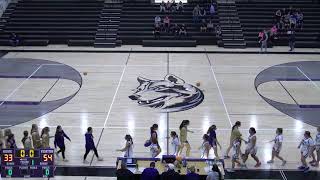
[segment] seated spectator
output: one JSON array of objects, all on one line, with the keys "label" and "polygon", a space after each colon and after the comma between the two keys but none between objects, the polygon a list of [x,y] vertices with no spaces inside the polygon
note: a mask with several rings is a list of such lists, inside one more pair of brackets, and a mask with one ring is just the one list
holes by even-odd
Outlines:
[{"label": "seated spectator", "polygon": [[172,0],[171,11],[173,12],[177,11],[176,10],[177,2],[176,4],[175,0]]},{"label": "seated spectator", "polygon": [[154,38],[156,39],[160,39],[160,33],[161,29],[159,24],[156,24],[154,28],[153,35],[154,33]]},{"label": "seated spectator", "polygon": [[270,30],[270,36],[274,38],[275,39],[277,39],[278,31],[278,29],[276,25],[274,25]]},{"label": "seated spectator", "polygon": [[122,163],[121,166],[121,168],[116,171],[117,180],[134,180],[134,175],[131,171],[127,169],[127,167],[125,163]]},{"label": "seated spectator", "polygon": [[200,9],[198,4],[197,6],[195,6],[192,12],[193,16],[193,22],[196,23],[198,22],[199,18],[199,13]]},{"label": "seated spectator", "polygon": [[213,17],[214,16],[216,12],[215,11],[215,7],[213,3],[210,5],[210,16]]},{"label": "seated spectator", "polygon": [[295,14],[291,14],[293,15],[290,15],[290,20],[289,18],[290,25],[288,26],[293,27],[295,28],[297,23],[297,19]]},{"label": "seated spectator", "polygon": [[160,12],[166,12],[166,5],[164,1],[163,0],[160,4]]},{"label": "seated spectator", "polygon": [[143,170],[142,174],[141,175],[141,180],[158,180],[159,173],[157,169],[155,167],[155,162],[151,162],[150,165],[150,167]]},{"label": "seated spectator", "polygon": [[303,14],[298,8],[296,15],[297,19],[297,26],[301,28],[302,30],[303,26],[303,17],[304,19]]},{"label": "seated spectator", "polygon": [[214,25],[211,20],[207,23],[207,30],[208,32],[212,32],[214,29]]},{"label": "seated spectator", "polygon": [[206,180],[222,180],[222,175],[217,165],[215,163],[212,168],[212,171],[209,172],[207,176]]},{"label": "seated spectator", "polygon": [[290,27],[290,20],[291,16],[289,12],[287,12],[289,13],[285,15],[283,20],[284,24],[284,28],[287,29]]},{"label": "seated spectator", "polygon": [[186,174],[186,178],[184,179],[189,180],[200,180],[200,178],[199,174],[195,173],[195,168],[196,167],[192,166],[188,168],[188,173]]},{"label": "seated spectator", "polygon": [[154,19],[154,25],[158,25],[156,24],[161,25],[161,18],[158,14]]},{"label": "seated spectator", "polygon": [[201,9],[200,7],[199,14],[199,15],[201,19],[205,18],[206,14],[206,10],[202,7]]},{"label": "seated spectator", "polygon": [[167,16],[166,15],[163,21],[164,25],[164,27],[166,32],[169,32],[170,26],[170,18]]},{"label": "seated spectator", "polygon": [[166,4],[166,9],[167,11],[171,11],[171,9],[172,5],[170,1],[168,0]]},{"label": "seated spectator", "polygon": [[187,36],[187,32],[185,24],[183,24],[180,26],[179,33],[179,37],[181,37],[181,35]]},{"label": "seated spectator", "polygon": [[177,5],[176,8],[177,11],[179,12],[183,12],[183,4],[181,0]]},{"label": "seated spectator", "polygon": [[161,175],[161,180],[180,180],[180,174],[176,172],[175,173],[174,167],[176,167],[172,164],[167,164],[166,167],[167,171],[163,172]]},{"label": "seated spectator", "polygon": [[215,28],[216,37],[219,37],[217,38],[221,37],[221,33],[222,33],[220,25],[217,25]]},{"label": "seated spectator", "polygon": [[202,19],[202,22],[200,28],[200,32],[206,32],[207,30],[207,24],[205,19]]},{"label": "seated spectator", "polygon": [[17,34],[13,33],[11,33],[10,36],[10,43],[13,47],[14,45],[14,47],[19,45],[21,40],[20,39],[20,38]]},{"label": "seated spectator", "polygon": [[170,30],[173,34],[175,37],[179,34],[180,28],[178,25],[179,24],[173,24],[175,25],[171,26]]}]

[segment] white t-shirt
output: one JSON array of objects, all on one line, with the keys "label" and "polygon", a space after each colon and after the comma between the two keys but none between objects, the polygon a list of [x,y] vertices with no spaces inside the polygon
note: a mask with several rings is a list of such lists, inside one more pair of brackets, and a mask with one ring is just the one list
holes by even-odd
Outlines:
[{"label": "white t-shirt", "polygon": [[274,140],[274,144],[273,149],[277,151],[280,151],[281,149],[282,144],[283,140],[283,135],[277,135]]},{"label": "white t-shirt", "polygon": [[173,138],[171,143],[172,147],[173,151],[172,149],[173,155],[177,155],[178,153],[179,148],[180,144],[180,141],[178,137],[174,137],[176,138]]},{"label": "white t-shirt", "polygon": [[311,145],[312,147],[314,144],[314,142],[312,138],[304,138],[302,141],[302,143],[300,147],[300,151],[303,152],[308,152]]},{"label": "white t-shirt", "polygon": [[219,173],[214,171],[210,171],[207,176],[207,180],[219,180]]},{"label": "white t-shirt", "polygon": [[159,149],[157,144],[151,144],[150,147],[150,153],[152,158],[155,158],[157,156]]},{"label": "white t-shirt", "polygon": [[238,151],[240,151],[239,146],[240,146],[240,142],[238,141],[234,141],[233,144],[233,151],[232,158],[234,159],[238,159],[239,157],[240,152]]},{"label": "white t-shirt", "polygon": [[130,141],[128,141],[127,144],[129,146],[127,150],[125,152],[124,157],[132,158],[133,156],[133,143]]}]

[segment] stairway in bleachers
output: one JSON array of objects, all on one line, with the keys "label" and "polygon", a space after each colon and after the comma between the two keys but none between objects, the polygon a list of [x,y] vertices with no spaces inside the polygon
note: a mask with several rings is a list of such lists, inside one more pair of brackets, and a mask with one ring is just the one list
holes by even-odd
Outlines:
[{"label": "stairway in bleachers", "polygon": [[121,1],[113,2],[109,2],[105,1],[104,7],[102,10],[100,18],[99,24],[96,35],[95,40],[94,46],[97,47],[116,47],[117,45],[121,45],[121,42],[117,40],[119,26],[120,22],[120,18],[122,9],[122,3]]},{"label": "stairway in bleachers", "polygon": [[237,13],[237,9],[234,1],[228,1],[226,2],[218,1],[218,8],[219,22],[221,27],[223,47],[228,48],[245,48],[246,46],[244,38],[240,21]]},{"label": "stairway in bleachers", "polygon": [[1,45],[8,45],[8,41],[9,33],[14,32],[22,38],[24,45],[39,45],[56,44],[81,45],[87,45],[92,46],[94,45],[96,33],[99,22],[99,18],[103,7],[104,1],[94,0],[22,0],[17,3],[14,11],[10,11],[10,8],[5,11],[5,15],[8,16],[4,25],[3,30],[0,35],[0,41]]},{"label": "stairway in bleachers", "polygon": [[[276,10],[284,8],[288,8],[291,6],[294,8],[300,8],[304,15],[304,25],[302,30],[296,28],[296,47],[306,47],[304,48],[320,47],[319,33],[320,31],[320,5],[314,3],[310,0],[300,1],[294,1],[283,0],[279,1],[267,1],[245,2],[237,2],[237,6],[238,12],[242,26],[247,46],[252,47],[259,47],[258,38],[258,33],[265,28],[270,29],[274,22],[274,17]],[[288,46],[288,37],[284,31],[280,36],[279,40],[276,40],[274,45]]]},{"label": "stairway in bleachers", "polygon": [[[184,5],[184,12],[180,13],[176,12],[164,13],[159,13],[159,4],[151,4],[149,0],[145,1],[141,1],[137,2],[128,1],[123,4],[120,26],[118,33],[119,35],[119,39],[121,39],[123,44],[137,44],[141,45],[143,40],[154,40],[153,32],[154,22],[154,17],[158,15],[162,18],[167,14],[171,19],[171,23],[185,24],[187,28],[188,36],[183,40],[196,40],[197,44],[203,45],[208,44],[217,44],[215,32],[200,32],[200,23],[195,25],[192,21],[192,11],[197,3],[193,2]],[[171,40],[174,42],[178,38],[170,34],[163,32],[160,37],[161,42],[165,40]],[[209,11],[209,3],[204,2],[200,2],[200,6],[204,6]],[[213,23],[217,25],[218,21],[217,16],[213,16]],[[209,14],[207,17],[209,18]]]}]

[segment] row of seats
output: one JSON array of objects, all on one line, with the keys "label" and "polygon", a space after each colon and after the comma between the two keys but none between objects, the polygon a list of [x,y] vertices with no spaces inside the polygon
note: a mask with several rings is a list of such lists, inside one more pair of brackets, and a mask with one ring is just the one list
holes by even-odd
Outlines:
[{"label": "row of seats", "polygon": [[[320,29],[320,4],[315,4],[310,1],[279,1],[275,2],[269,1],[257,1],[255,2],[237,2],[237,8],[246,42],[247,46],[251,47],[255,47],[259,46],[258,39],[258,33],[266,28],[268,29],[272,27],[274,23],[274,18],[275,12],[279,9],[288,8],[291,6],[295,9],[301,9],[301,11],[304,15],[304,24],[302,29],[296,29],[296,47],[307,47],[311,48],[316,47],[320,47],[319,35]],[[275,41],[274,45],[283,46],[288,45],[288,37],[285,32],[280,35],[279,39]]]}]

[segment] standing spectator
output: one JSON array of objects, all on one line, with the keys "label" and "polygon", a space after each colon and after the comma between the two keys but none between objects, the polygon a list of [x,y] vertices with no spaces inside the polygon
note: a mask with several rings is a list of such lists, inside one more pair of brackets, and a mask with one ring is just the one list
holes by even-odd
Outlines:
[{"label": "standing spectator", "polygon": [[159,174],[158,170],[155,167],[155,162],[151,162],[150,165],[150,167],[143,170],[143,171],[141,175],[141,180],[158,180]]},{"label": "standing spectator", "polygon": [[176,8],[177,11],[179,12],[183,12],[183,4],[181,0],[177,5]]},{"label": "standing spectator", "polygon": [[179,37],[180,39],[182,35],[185,36],[187,36],[187,30],[185,24],[182,24],[180,27],[179,33]]},{"label": "standing spectator", "polygon": [[259,37],[260,37],[259,43],[261,44],[260,48],[260,52],[263,52],[263,48],[265,53],[266,51],[267,53],[267,47],[268,39],[269,39],[267,30],[263,30],[263,31],[259,33]]},{"label": "standing spectator", "polygon": [[199,20],[199,13],[200,9],[198,4],[197,6],[195,6],[192,12],[193,16],[193,23],[197,23]]},{"label": "standing spectator", "polygon": [[158,14],[154,19],[154,24],[157,25],[157,24],[160,25],[161,23],[161,18]]},{"label": "standing spectator", "polygon": [[124,139],[126,140],[126,144],[124,148],[120,149],[119,149],[116,151],[125,152],[124,157],[128,158],[132,158],[133,156],[133,140],[131,136],[132,135],[127,134]]},{"label": "standing spectator", "polygon": [[164,21],[163,19],[165,31],[168,32],[169,32],[170,24],[170,18],[167,16],[165,16]]},{"label": "standing spectator", "polygon": [[128,170],[126,165],[123,161],[121,164],[121,168],[116,171],[117,180],[134,180],[134,174],[129,170]]},{"label": "standing spectator", "polygon": [[32,127],[30,133],[32,138],[33,146],[36,150],[37,149],[41,148],[41,140],[38,128],[38,125],[36,124],[32,124]]},{"label": "standing spectator", "polygon": [[166,5],[164,1],[163,0],[160,4],[160,12],[166,12]]},{"label": "standing spectator", "polygon": [[94,138],[93,133],[92,135],[93,131],[92,127],[88,127],[87,130],[87,131],[85,135],[85,148],[86,150],[83,158],[83,162],[85,163],[89,163],[90,162],[86,161],[86,158],[90,151],[93,150],[95,155],[98,159],[98,161],[102,161],[103,159],[99,157],[97,150],[95,146],[93,138]]},{"label": "standing spectator", "polygon": [[190,166],[188,169],[188,174],[187,172],[185,180],[200,180],[200,178],[199,174],[196,173],[195,170],[196,172],[195,166]]},{"label": "standing spectator", "polygon": [[41,147],[44,148],[50,148],[49,142],[50,142],[49,138],[50,139],[49,133],[50,131],[49,127],[44,127],[41,132],[41,143],[42,141],[41,145],[42,143]]},{"label": "standing spectator", "polygon": [[56,129],[54,140],[54,144],[55,148],[59,147],[59,149],[56,153],[57,157],[61,151],[62,155],[63,161],[67,161],[65,157],[65,151],[66,149],[64,139],[65,138],[69,140],[71,143],[71,140],[65,133],[60,125],[58,125]]},{"label": "standing spectator", "polygon": [[217,165],[215,164],[213,164],[212,169],[213,170],[209,172],[207,176],[206,180],[222,180],[222,175]]},{"label": "standing spectator", "polygon": [[207,23],[207,29],[206,29],[208,32],[212,32],[214,29],[214,25],[211,20]]},{"label": "standing spectator", "polygon": [[28,131],[24,131],[23,134],[24,135],[21,141],[23,145],[24,149],[32,149],[32,144],[31,137],[29,135]]},{"label": "standing spectator", "polygon": [[293,27],[286,33],[288,34],[289,46],[290,50],[288,51],[293,51],[295,47],[295,39],[296,39],[295,35],[295,31]]},{"label": "standing spectator", "polygon": [[210,14],[211,18],[214,16],[216,12],[215,9],[214,3],[213,2],[210,6]]},{"label": "standing spectator", "polygon": [[12,149],[16,149],[17,148],[14,136],[15,135],[11,133],[8,137],[8,138],[6,143],[8,148]]},{"label": "standing spectator", "polygon": [[176,172],[175,173],[174,167],[176,167],[172,164],[168,164],[166,165],[167,171],[163,172],[161,175],[161,180],[179,180],[180,178],[180,174]]}]

